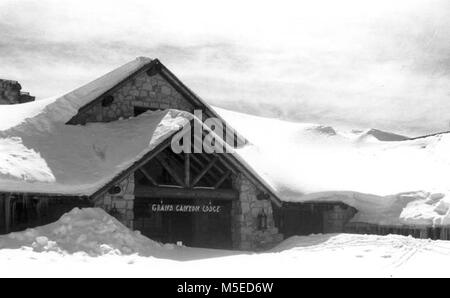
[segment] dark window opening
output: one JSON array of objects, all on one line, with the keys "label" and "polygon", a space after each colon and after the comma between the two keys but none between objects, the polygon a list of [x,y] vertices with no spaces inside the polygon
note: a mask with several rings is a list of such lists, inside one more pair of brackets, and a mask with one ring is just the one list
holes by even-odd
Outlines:
[{"label": "dark window opening", "polygon": [[154,108],[137,107],[134,107],[134,115],[135,117],[140,115],[148,111],[158,111],[162,109]]},{"label": "dark window opening", "polygon": [[22,231],[26,229],[44,225],[57,221],[61,216],[76,207],[80,208],[93,206],[92,202],[80,199],[62,198],[37,198],[17,196],[12,196],[7,206],[5,198],[0,199],[0,234],[12,232]]},{"label": "dark window opening", "polygon": [[102,99],[102,105],[103,107],[107,107],[111,106],[114,101],[114,97],[110,95],[107,96]]},{"label": "dark window opening", "polygon": [[161,68],[160,65],[156,64],[154,65],[150,68],[150,69],[146,71],[146,74],[150,77],[157,75]]}]

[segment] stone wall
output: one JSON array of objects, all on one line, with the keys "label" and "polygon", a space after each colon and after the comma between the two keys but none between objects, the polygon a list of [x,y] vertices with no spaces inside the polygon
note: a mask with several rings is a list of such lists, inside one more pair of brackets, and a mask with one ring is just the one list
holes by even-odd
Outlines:
[{"label": "stone wall", "polygon": [[[277,244],[283,240],[283,235],[279,233],[274,221],[272,204],[268,199],[260,200],[257,198],[259,191],[244,175],[241,174],[233,179],[234,188],[239,191],[239,201],[233,202],[232,211],[232,240],[234,249],[247,250],[260,250],[269,248]],[[267,217],[267,228],[264,230],[258,230],[258,215],[263,212]]]},{"label": "stone wall", "polygon": [[[257,195],[261,192],[243,175],[241,174],[233,178],[233,187],[239,191],[239,200],[232,203],[231,218],[231,228],[233,249],[246,250],[262,250],[270,248],[279,243],[283,240],[283,236],[275,225],[273,214],[273,207],[271,202],[267,199],[259,200]],[[108,193],[99,198],[94,202],[95,207],[99,207],[105,210],[120,221],[129,228],[133,229],[134,215],[134,193],[135,185],[133,173],[116,186],[120,187],[120,192],[114,194]],[[258,216],[263,212],[267,218],[267,228],[263,230],[258,229]]]},{"label": "stone wall", "polygon": [[188,111],[193,113],[194,107],[174,88],[159,74],[149,76],[146,72],[142,72],[130,79],[123,85],[114,92],[110,94],[113,98],[113,102],[108,106],[104,106],[101,101],[88,110],[77,115],[73,122],[77,124],[84,124],[88,122],[108,122],[124,118],[128,118],[134,116],[134,108],[139,107],[153,109],[165,109],[170,108]]},{"label": "stone wall", "polygon": [[29,95],[29,93],[21,92],[22,87],[17,81],[5,80],[0,79],[0,105],[18,104],[27,102],[34,101],[35,97]]},{"label": "stone wall", "polygon": [[135,185],[134,178],[134,174],[131,174],[120,183],[116,186],[120,187],[120,192],[116,194],[107,193],[103,196],[99,198],[94,202],[96,207],[99,207],[105,210],[120,221],[125,225],[131,229],[133,229],[134,213],[134,191]]}]

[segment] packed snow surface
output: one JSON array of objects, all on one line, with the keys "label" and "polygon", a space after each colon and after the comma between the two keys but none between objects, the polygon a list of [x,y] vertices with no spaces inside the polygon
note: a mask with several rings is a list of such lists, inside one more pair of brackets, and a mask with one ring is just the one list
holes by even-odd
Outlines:
[{"label": "packed snow surface", "polygon": [[287,239],[272,250],[260,253],[192,248],[170,244],[162,245],[128,229],[101,209],[73,209],[54,223],[21,232],[0,236],[0,277],[194,277],[249,277],[253,278],[268,277],[392,277],[412,276],[431,277],[450,277],[450,241],[433,241],[395,235],[384,236],[337,234],[298,236]]},{"label": "packed snow surface", "polygon": [[[450,170],[450,133],[414,140],[394,141],[394,138],[402,138],[393,134],[372,130],[363,133],[343,132],[328,126],[312,124],[290,122],[248,115],[216,108],[220,115],[237,129],[251,144],[237,150],[238,154],[262,176],[272,187],[283,201],[330,201],[343,202],[354,207],[359,211],[353,221],[391,225],[409,224],[414,225],[450,225],[450,185],[448,177]],[[381,141],[374,135],[386,137],[390,141]]]}]

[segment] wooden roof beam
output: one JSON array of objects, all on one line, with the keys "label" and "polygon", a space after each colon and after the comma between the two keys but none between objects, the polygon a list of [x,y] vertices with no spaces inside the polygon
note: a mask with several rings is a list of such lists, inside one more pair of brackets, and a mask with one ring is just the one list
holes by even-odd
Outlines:
[{"label": "wooden roof beam", "polygon": [[149,199],[171,198],[176,199],[195,199],[218,200],[236,200],[239,198],[239,194],[236,190],[220,189],[208,189],[200,188],[188,189],[184,188],[162,187],[143,187],[141,186],[135,189],[135,195],[142,198]]},{"label": "wooden roof beam", "polygon": [[139,167],[139,170],[148,181],[155,186],[158,186],[158,184],[154,179],[144,168],[145,167],[141,167],[140,169]]},{"label": "wooden roof beam", "polygon": [[202,178],[214,165],[218,160],[218,157],[214,157],[209,163],[202,171],[202,172],[197,175],[197,176],[193,181],[191,186],[194,187]]},{"label": "wooden roof beam", "polygon": [[214,186],[215,189],[216,187],[216,189],[220,187],[231,174],[231,171],[227,171],[229,172],[226,172]]},{"label": "wooden roof beam", "polygon": [[181,186],[185,186],[187,187],[184,182],[183,179],[181,179],[177,173],[168,163],[164,158],[157,154],[156,159],[163,167],[176,182]]}]

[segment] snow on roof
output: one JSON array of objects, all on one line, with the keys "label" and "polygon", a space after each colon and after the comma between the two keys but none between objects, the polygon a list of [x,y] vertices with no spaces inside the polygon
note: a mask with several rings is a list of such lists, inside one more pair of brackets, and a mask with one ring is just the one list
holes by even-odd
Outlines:
[{"label": "snow on roof", "polygon": [[78,113],[79,109],[92,101],[107,91],[138,70],[152,61],[150,58],[140,57],[79,88],[61,96],[23,104],[0,106],[0,132],[20,125],[26,125],[28,128],[30,124],[39,127],[45,127],[52,123],[65,123]]},{"label": "snow on roof", "polygon": [[450,184],[448,176],[450,169],[450,133],[417,140],[395,141],[380,141],[375,138],[361,138],[360,134],[340,132],[333,129],[334,133],[328,128],[324,132],[324,126],[320,125],[290,122],[248,115],[216,108],[220,115],[237,129],[251,144],[235,151],[270,184],[280,199],[287,202],[324,201],[343,202],[360,210],[354,220],[364,222],[394,225],[401,224],[435,225],[450,224]]},{"label": "snow on roof", "polygon": [[172,110],[162,112],[146,113],[134,119],[122,120],[110,123],[94,123],[83,126],[64,125],[77,114],[79,109],[104,93],[150,62],[150,58],[138,58],[113,71],[81,87],[62,96],[23,104],[0,106],[0,190],[4,192],[24,192],[81,195],[90,195],[108,182],[187,123],[193,117],[188,113]]},{"label": "snow on roof", "polygon": [[[192,114],[173,110],[152,113],[148,112],[136,118],[108,123],[91,123],[85,126],[64,125],[85,105],[91,102],[152,61],[150,58],[141,57],[73,91],[61,96],[19,105],[0,106],[0,191],[5,192],[24,192],[78,195],[90,195],[109,182],[122,171],[126,169],[188,122],[195,118]],[[249,169],[256,178],[260,179],[257,173]],[[260,181],[270,191],[270,186]],[[199,99],[207,108],[211,107]],[[238,155],[234,156],[245,164]]]},{"label": "snow on roof", "polygon": [[111,180],[185,125],[192,118],[190,113],[173,110],[155,112],[148,112],[134,118],[107,123],[90,123],[85,126],[66,125],[62,123],[53,123],[45,128],[30,126],[26,128],[9,130],[9,134],[0,137],[0,189],[4,192],[21,192],[81,195],[90,195]]}]

